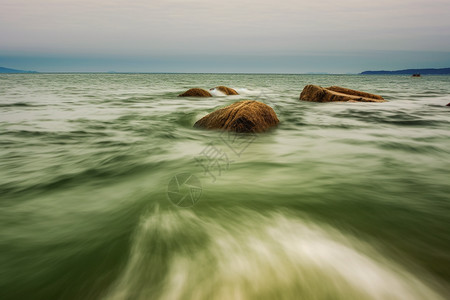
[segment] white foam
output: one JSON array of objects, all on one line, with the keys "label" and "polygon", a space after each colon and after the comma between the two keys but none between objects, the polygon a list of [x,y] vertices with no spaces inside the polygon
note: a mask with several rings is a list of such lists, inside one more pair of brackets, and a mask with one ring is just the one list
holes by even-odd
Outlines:
[{"label": "white foam", "polygon": [[234,88],[240,95],[257,96],[263,94],[263,91],[259,90],[253,90],[246,88]]},{"label": "white foam", "polygon": [[219,97],[226,96],[226,94],[215,88],[210,89],[209,91],[211,94],[212,95],[216,97]]},{"label": "white foam", "polygon": [[[127,267],[107,299],[153,299],[157,291],[158,299],[269,299],[275,298],[290,299],[329,299],[330,295],[335,299],[443,299],[437,293],[423,283],[419,278],[384,258],[368,246],[333,229],[311,224],[279,213],[264,216],[251,211],[238,211],[239,218],[230,216],[229,222],[218,222],[213,218],[200,218],[191,211],[183,210],[177,212],[171,212],[152,214],[144,223],[136,238]],[[162,280],[156,287],[153,281],[159,275]],[[167,252],[155,251],[155,247],[159,247]],[[161,273],[166,268],[168,273]]]}]

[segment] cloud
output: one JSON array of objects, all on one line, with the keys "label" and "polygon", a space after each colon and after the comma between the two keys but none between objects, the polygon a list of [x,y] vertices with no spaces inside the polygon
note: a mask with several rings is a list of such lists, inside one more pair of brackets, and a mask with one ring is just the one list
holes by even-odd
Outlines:
[{"label": "cloud", "polygon": [[226,1],[208,0],[153,0],[149,1],[97,0],[0,0],[0,54],[42,54],[144,56],[199,54],[230,55],[294,55],[314,51],[340,52],[385,50],[406,51],[450,51],[450,1],[446,0],[380,0],[376,1],[360,0],[342,0],[337,2],[329,0],[304,1],[294,0],[230,0]]}]

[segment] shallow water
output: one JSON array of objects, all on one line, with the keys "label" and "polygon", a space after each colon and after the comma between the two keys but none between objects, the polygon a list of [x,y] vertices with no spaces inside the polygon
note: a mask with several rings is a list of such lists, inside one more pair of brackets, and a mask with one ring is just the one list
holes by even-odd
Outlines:
[{"label": "shallow water", "polygon": [[[450,296],[450,132],[450,106],[450,76],[433,76],[414,78],[402,76],[308,75],[158,74],[26,74],[22,75],[0,75],[0,299],[308,299],[444,299]],[[191,128],[195,121],[209,112],[241,99],[256,99],[273,107],[281,122],[277,128],[260,135],[230,135]],[[338,85],[383,95],[389,103],[311,103],[297,100],[305,84]],[[234,87],[241,95],[224,97],[217,92],[213,98],[177,98],[178,94],[191,87],[211,88],[218,85]],[[173,205],[173,180],[188,174],[199,181],[180,192],[196,204],[186,208]]]}]

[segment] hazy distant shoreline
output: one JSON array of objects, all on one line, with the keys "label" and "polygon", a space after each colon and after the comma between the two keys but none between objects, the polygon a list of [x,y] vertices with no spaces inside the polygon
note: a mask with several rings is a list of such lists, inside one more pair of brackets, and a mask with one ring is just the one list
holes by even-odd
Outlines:
[{"label": "hazy distant shoreline", "polygon": [[10,68],[0,67],[0,73],[5,74],[25,74],[23,73],[35,74],[39,72],[35,71],[29,71],[13,69]]},{"label": "hazy distant shoreline", "polygon": [[92,72],[86,71],[73,72],[69,71],[51,72],[46,71],[42,72],[34,71],[30,71],[1,67],[0,68],[0,74],[112,74],[110,75],[117,74],[225,74],[240,75],[238,74],[247,75],[318,75],[410,75],[418,73],[424,75],[450,75],[450,68],[435,68],[413,69],[409,69],[388,71],[384,70],[368,71],[364,71],[360,73],[337,73],[319,72],[287,73],[255,72],[126,72],[106,71]]},{"label": "hazy distant shoreline", "polygon": [[410,75],[414,74],[431,75],[450,75],[450,68],[426,68],[422,69],[409,69],[390,71],[380,70],[382,71],[365,71],[359,74],[364,75]]}]

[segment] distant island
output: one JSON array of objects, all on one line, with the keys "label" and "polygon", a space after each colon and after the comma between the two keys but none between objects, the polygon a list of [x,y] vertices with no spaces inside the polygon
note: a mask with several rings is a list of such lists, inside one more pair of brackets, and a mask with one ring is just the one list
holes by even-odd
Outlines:
[{"label": "distant island", "polygon": [[19,73],[37,73],[39,72],[33,71],[27,71],[14,69],[2,67],[0,67],[0,73],[8,73],[12,74]]},{"label": "distant island", "polygon": [[441,68],[439,69],[428,68],[424,69],[410,69],[391,71],[365,71],[359,74],[364,75],[411,75],[415,74],[428,75],[450,75],[450,68]]}]

